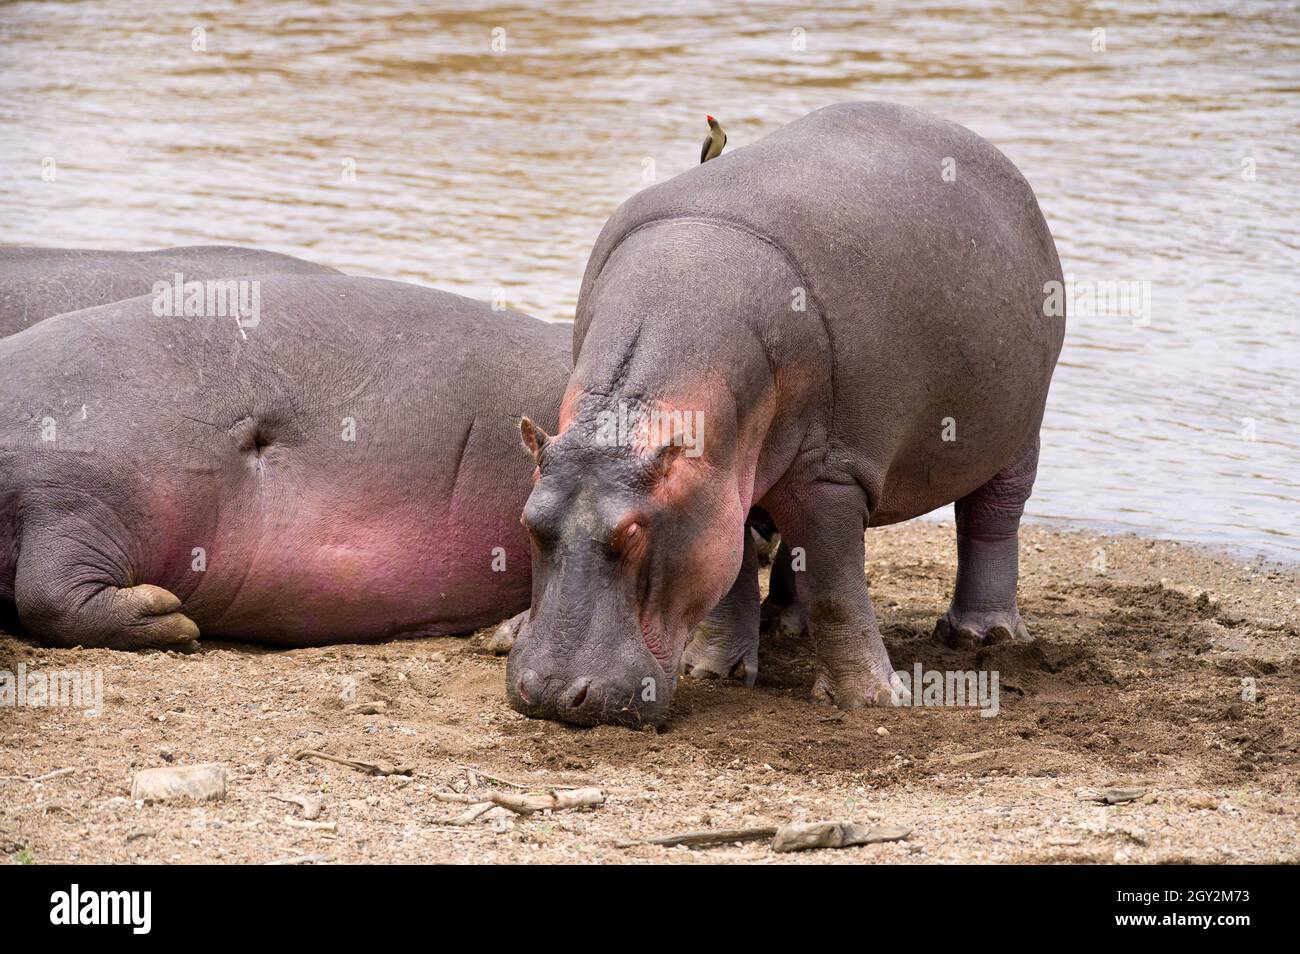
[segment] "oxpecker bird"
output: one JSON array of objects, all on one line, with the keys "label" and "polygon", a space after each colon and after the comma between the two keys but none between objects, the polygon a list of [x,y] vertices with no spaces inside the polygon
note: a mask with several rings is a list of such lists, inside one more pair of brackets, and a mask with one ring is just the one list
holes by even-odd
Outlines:
[{"label": "oxpecker bird", "polygon": [[700,162],[703,163],[720,155],[727,141],[727,135],[714,117],[710,115],[706,117],[709,125],[710,131],[702,146]]}]

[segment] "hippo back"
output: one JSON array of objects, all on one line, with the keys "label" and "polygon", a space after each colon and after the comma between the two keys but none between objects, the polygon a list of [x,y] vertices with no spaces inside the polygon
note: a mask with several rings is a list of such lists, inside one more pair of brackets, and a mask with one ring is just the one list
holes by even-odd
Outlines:
[{"label": "hippo back", "polygon": [[785,321],[808,322],[808,335],[823,340],[831,386],[831,446],[846,448],[849,461],[869,433],[878,459],[848,467],[860,483],[879,485],[923,434],[939,434],[942,415],[961,412],[964,446],[953,448],[949,460],[971,489],[988,479],[991,455],[972,446],[981,440],[1006,444],[1004,460],[1038,427],[1050,377],[1064,337],[1064,316],[1043,316],[1044,284],[1061,277],[1053,241],[1030,186],[1004,155],[972,131],[906,107],[881,103],[846,103],[823,108],[757,141],[637,193],[616,211],[599,236],[587,266],[576,312],[575,357],[594,317],[590,304],[602,272],[627,237],[662,230],[664,246],[686,222],[750,234],[783,257],[808,297],[806,310],[792,311],[789,297],[768,309]]},{"label": "hippo back", "polygon": [[179,272],[185,281],[204,281],[219,278],[279,274],[339,274],[337,270],[283,254],[233,246],[193,246],[137,252],[21,247],[0,247],[0,338],[17,332],[47,317],[135,297],[149,292],[157,281],[172,282]]}]

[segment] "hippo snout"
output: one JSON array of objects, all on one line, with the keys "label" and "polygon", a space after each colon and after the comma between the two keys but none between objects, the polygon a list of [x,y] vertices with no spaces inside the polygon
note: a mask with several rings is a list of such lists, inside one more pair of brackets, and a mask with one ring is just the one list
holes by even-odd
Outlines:
[{"label": "hippo snout", "polygon": [[653,675],[641,672],[644,667],[586,666],[583,671],[555,665],[542,652],[530,652],[527,646],[518,643],[511,653],[507,668],[507,695],[512,707],[528,717],[557,720],[579,725],[616,724],[635,726],[662,723],[667,716],[673,685],[665,681],[657,666]]}]

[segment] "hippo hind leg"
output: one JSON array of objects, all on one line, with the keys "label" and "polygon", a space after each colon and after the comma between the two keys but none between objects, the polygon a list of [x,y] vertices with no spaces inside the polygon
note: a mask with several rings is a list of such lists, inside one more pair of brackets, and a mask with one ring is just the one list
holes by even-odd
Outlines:
[{"label": "hippo hind leg", "polygon": [[15,579],[15,604],[20,622],[31,635],[50,645],[120,649],[179,648],[188,646],[199,637],[198,625],[180,612],[181,602],[172,592],[152,584],[118,585],[123,578],[109,549],[85,545],[57,532],[24,533]]},{"label": "hippo hind leg", "polygon": [[1010,463],[980,488],[955,502],[958,547],[958,569],[953,598],[947,613],[936,622],[935,637],[953,647],[981,645],[1011,640],[1026,641],[1030,638],[1016,602],[1018,574],[1018,530],[1025,503],[1033,490],[1040,441],[1036,430]]},{"label": "hippo hind leg", "polygon": [[681,670],[685,675],[695,678],[720,678],[732,676],[743,680],[746,686],[753,686],[757,675],[760,614],[757,547],[750,529],[746,526],[742,564],[733,587],[708,616],[694,630],[682,657]]}]

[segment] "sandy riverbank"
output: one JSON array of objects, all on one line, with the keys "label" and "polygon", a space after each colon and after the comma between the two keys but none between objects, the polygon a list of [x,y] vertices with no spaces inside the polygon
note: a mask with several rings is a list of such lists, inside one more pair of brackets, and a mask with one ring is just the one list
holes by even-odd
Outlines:
[{"label": "sandy riverbank", "polygon": [[[1174,543],[1025,529],[1021,605],[1036,641],[1032,645],[957,652],[938,645],[929,633],[950,592],[955,556],[951,524],[917,522],[870,533],[868,569],[888,648],[897,667],[1000,672],[1000,714],[988,719],[971,710],[917,708],[840,713],[810,705],[811,649],[802,638],[765,644],[755,690],[728,683],[686,683],[665,730],[581,729],[524,719],[505,706],[502,689],[504,661],[481,650],[485,636],[278,652],[227,643],[206,643],[192,656],[46,649],[0,634],[0,668],[103,670],[105,711],[94,719],[70,709],[0,709],[0,776],[24,776],[0,781],[0,862],[256,862],[310,856],[337,861],[791,861],[798,862],[999,861],[1170,862],[1300,861],[1300,571],[1210,555]],[[911,826],[905,842],[778,856],[761,844],[713,849],[617,848],[617,841],[682,832],[834,818]],[[516,818],[499,808],[464,828],[440,824],[462,808],[431,799],[432,791],[491,791],[494,785],[465,766],[525,785],[580,784],[605,788],[609,801],[597,810]],[[131,774],[141,768],[211,761],[230,765],[229,793],[223,802],[137,806],[127,799]],[[410,764],[412,777],[372,777],[338,764],[291,757],[307,747],[364,760]],[[318,794],[334,830],[295,827],[300,810],[273,795]],[[1080,789],[1145,788],[1142,799],[1104,809],[1081,796]],[[386,703],[380,714],[349,714],[345,698]],[[77,770],[34,783],[29,778],[69,768]]]}]

